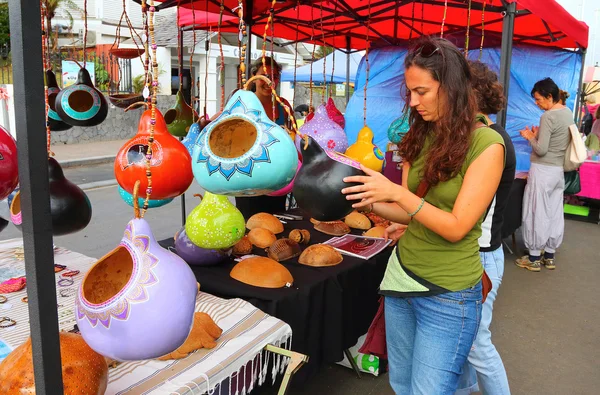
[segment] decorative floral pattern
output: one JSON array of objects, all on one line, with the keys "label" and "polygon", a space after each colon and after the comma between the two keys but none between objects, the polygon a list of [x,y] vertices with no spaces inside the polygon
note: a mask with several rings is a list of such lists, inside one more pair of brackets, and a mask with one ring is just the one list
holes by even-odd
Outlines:
[{"label": "decorative floral pattern", "polygon": [[336,144],[334,140],[329,140],[327,144],[328,148],[333,150],[335,148]]},{"label": "decorative floral pattern", "polygon": [[[248,109],[239,97],[234,104],[228,109],[224,110],[217,120],[213,121],[212,126],[216,126],[225,116],[229,117],[233,116],[241,118],[254,124],[259,127],[257,140],[252,148],[245,154],[238,158],[229,159],[217,157],[210,150],[208,142],[208,133],[203,131],[198,140],[202,139],[206,140],[202,147],[197,159],[198,163],[206,163],[207,169],[210,175],[218,172],[229,181],[236,172],[252,177],[252,173],[255,163],[263,162],[267,163],[271,163],[268,147],[280,141],[269,132],[276,126],[272,122],[261,115],[261,111],[257,110]],[[213,130],[210,126],[203,130]]]},{"label": "decorative floral pattern", "polygon": [[93,328],[100,322],[106,329],[110,328],[111,319],[116,319],[124,321],[128,319],[131,309],[131,304],[143,303],[149,299],[147,288],[154,284],[158,283],[158,279],[152,270],[159,262],[158,258],[149,252],[150,242],[149,237],[144,235],[136,235],[134,223],[130,221],[125,229],[124,237],[119,245],[128,250],[132,257],[134,270],[128,283],[119,293],[104,303],[96,305],[88,303],[84,298],[83,293],[83,287],[80,287],[80,297],[76,299],[76,310],[78,319],[87,318]]}]

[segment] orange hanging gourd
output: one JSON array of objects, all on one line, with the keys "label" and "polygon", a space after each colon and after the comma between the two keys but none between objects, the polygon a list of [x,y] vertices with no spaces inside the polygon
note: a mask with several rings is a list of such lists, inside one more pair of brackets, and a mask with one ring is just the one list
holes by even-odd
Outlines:
[{"label": "orange hanging gourd", "polygon": [[[191,157],[184,145],[169,133],[164,119],[161,113],[156,109],[155,114],[154,140],[152,146],[151,166],[152,184],[151,199],[164,199],[173,198],[182,194],[189,188],[193,179],[191,164]],[[151,110],[146,110],[141,117],[138,128],[138,133],[120,149],[115,159],[114,168],[116,178],[120,186],[128,192],[133,193],[135,181],[140,180],[142,190],[147,189],[146,161],[152,117]]]}]

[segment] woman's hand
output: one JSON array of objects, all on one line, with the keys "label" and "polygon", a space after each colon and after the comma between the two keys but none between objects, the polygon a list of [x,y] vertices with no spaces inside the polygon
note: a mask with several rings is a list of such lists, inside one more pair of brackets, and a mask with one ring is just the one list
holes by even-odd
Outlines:
[{"label": "woman's hand", "polygon": [[385,233],[385,239],[387,240],[389,239],[393,241],[392,245],[396,243],[403,235],[408,227],[408,225],[407,225],[395,223],[386,228]]},{"label": "woman's hand", "polygon": [[392,182],[380,173],[361,165],[361,169],[367,176],[353,176],[344,178],[343,181],[347,183],[362,183],[360,185],[344,188],[341,192],[346,195],[347,200],[360,200],[360,202],[353,204],[353,208],[357,208],[369,205],[373,203],[394,201],[394,198],[397,197],[399,185]]},{"label": "woman's hand", "polygon": [[521,136],[526,139],[526,140],[531,141],[537,138],[538,130],[539,132],[539,127],[533,125],[531,131],[528,126],[524,129],[520,131]]}]

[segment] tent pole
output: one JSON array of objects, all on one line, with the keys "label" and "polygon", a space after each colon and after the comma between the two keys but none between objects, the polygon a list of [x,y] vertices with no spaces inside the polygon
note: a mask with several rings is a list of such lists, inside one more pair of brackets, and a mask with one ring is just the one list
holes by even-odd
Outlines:
[{"label": "tent pole", "polygon": [[576,113],[575,114],[575,124],[578,125],[581,119],[581,109],[584,105],[585,93],[583,87],[583,79],[585,70],[586,48],[580,50],[581,56],[581,66],[579,82],[577,89],[577,92],[575,108]]},{"label": "tent pole", "polygon": [[[183,59],[182,61],[183,53],[183,46],[184,42],[183,37],[184,31],[180,26],[179,28],[178,53],[178,58],[179,68],[178,72],[179,74],[179,78],[183,79]],[[186,211],[185,192],[180,197],[181,220],[182,226],[185,226],[186,218]],[[192,75],[191,74],[192,70],[190,68],[190,83],[193,85]],[[194,104],[190,95],[190,104],[193,108]],[[183,138],[178,139],[181,141]],[[208,53],[205,55],[208,56]],[[182,84],[182,81],[179,82]]]},{"label": "tent pole", "polygon": [[346,58],[346,86],[345,93],[346,105],[348,104],[350,97],[350,72],[351,52],[350,54],[351,48],[351,40],[350,36],[346,36],[346,51],[347,49]]},{"label": "tent pole", "polygon": [[514,23],[516,11],[516,3],[515,2],[507,4],[503,24],[501,48],[500,73],[500,83],[503,85],[506,102],[505,108],[498,113],[497,120],[498,124],[505,128],[506,124],[509,94],[510,74],[514,29]]},{"label": "tent pole", "polygon": [[252,52],[252,35],[251,31],[253,23],[252,15],[254,6],[254,0],[246,0],[245,4],[244,15],[244,21],[246,25],[246,37],[247,41],[246,54],[246,60],[245,58],[246,66],[246,79],[248,80],[251,76]]},{"label": "tent pole", "polygon": [[[42,395],[63,394],[63,386],[59,334],[56,288],[54,270],[54,257],[49,192],[48,161],[43,159],[48,157],[45,126],[44,89],[41,34],[40,5],[39,0],[9,0],[9,10],[10,38],[11,42],[14,85],[14,106],[23,112],[15,118],[16,128],[19,176],[21,192],[22,228],[27,284],[29,323],[24,319],[16,324],[30,327],[33,359],[33,364],[36,393]],[[12,316],[9,311],[0,315]]]}]

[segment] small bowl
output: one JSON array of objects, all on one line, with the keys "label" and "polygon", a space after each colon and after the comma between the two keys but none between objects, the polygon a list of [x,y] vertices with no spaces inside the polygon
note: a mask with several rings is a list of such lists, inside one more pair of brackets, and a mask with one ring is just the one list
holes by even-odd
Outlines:
[{"label": "small bowl", "polygon": [[109,53],[114,56],[118,58],[125,59],[133,59],[138,57],[144,54],[145,53],[145,49],[141,48],[140,49],[134,48],[114,48],[109,50]]},{"label": "small bowl", "polygon": [[124,94],[113,94],[109,95],[109,101],[116,107],[125,109],[137,102],[141,102],[145,100],[141,94],[133,93],[126,93]]}]

